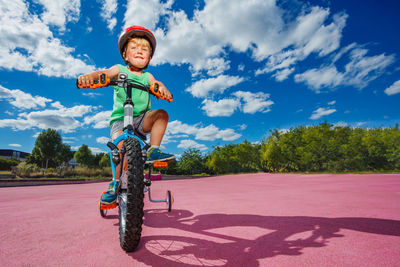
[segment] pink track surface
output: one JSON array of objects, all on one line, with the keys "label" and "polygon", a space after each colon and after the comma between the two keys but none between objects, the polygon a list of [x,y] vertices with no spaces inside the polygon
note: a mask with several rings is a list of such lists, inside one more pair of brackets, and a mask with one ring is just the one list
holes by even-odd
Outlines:
[{"label": "pink track surface", "polygon": [[111,210],[105,219],[100,217],[97,205],[100,195],[107,187],[107,183],[7,188],[0,188],[0,266],[400,266],[400,175],[316,175],[244,174],[186,180],[157,181],[152,184],[152,198],[164,198],[166,189],[172,190],[175,200],[172,213],[167,213],[164,203],[150,203],[146,197],[144,222],[142,238],[138,250],[132,253],[126,253],[119,247],[117,209]]}]

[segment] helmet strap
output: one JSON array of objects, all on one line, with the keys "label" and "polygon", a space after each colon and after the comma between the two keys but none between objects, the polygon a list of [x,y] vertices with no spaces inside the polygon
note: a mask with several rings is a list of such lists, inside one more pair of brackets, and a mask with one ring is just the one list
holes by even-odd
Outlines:
[{"label": "helmet strap", "polygon": [[134,66],[130,63],[129,62],[127,68],[132,71],[142,71],[148,67],[146,66],[143,68],[139,68]]}]

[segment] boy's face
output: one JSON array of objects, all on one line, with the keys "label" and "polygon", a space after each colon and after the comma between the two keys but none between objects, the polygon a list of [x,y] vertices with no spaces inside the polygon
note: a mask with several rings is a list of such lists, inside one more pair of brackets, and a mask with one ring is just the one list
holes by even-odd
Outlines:
[{"label": "boy's face", "polygon": [[148,64],[150,60],[150,49],[149,45],[141,44],[138,43],[134,41],[129,41],[126,48],[125,56],[125,60],[129,61],[134,67],[141,68],[145,68]]}]

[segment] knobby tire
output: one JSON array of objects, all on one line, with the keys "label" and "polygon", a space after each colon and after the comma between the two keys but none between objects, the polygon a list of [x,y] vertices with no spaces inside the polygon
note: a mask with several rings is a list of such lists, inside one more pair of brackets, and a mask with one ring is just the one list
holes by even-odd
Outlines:
[{"label": "knobby tire", "polygon": [[128,252],[134,251],[137,247],[140,241],[141,236],[144,212],[143,213],[144,201],[143,203],[144,195],[144,188],[143,165],[141,147],[138,140],[134,138],[129,138],[125,140],[123,147],[127,161],[127,189],[120,192],[119,197],[119,226],[120,244],[123,249]]}]

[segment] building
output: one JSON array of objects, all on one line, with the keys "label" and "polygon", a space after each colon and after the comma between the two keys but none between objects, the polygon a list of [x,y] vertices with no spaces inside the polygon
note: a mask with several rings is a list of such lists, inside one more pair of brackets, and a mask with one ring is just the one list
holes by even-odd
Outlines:
[{"label": "building", "polygon": [[24,161],[24,159],[31,153],[28,153],[20,151],[9,149],[0,149],[0,157],[6,159],[15,159],[20,161]]}]

